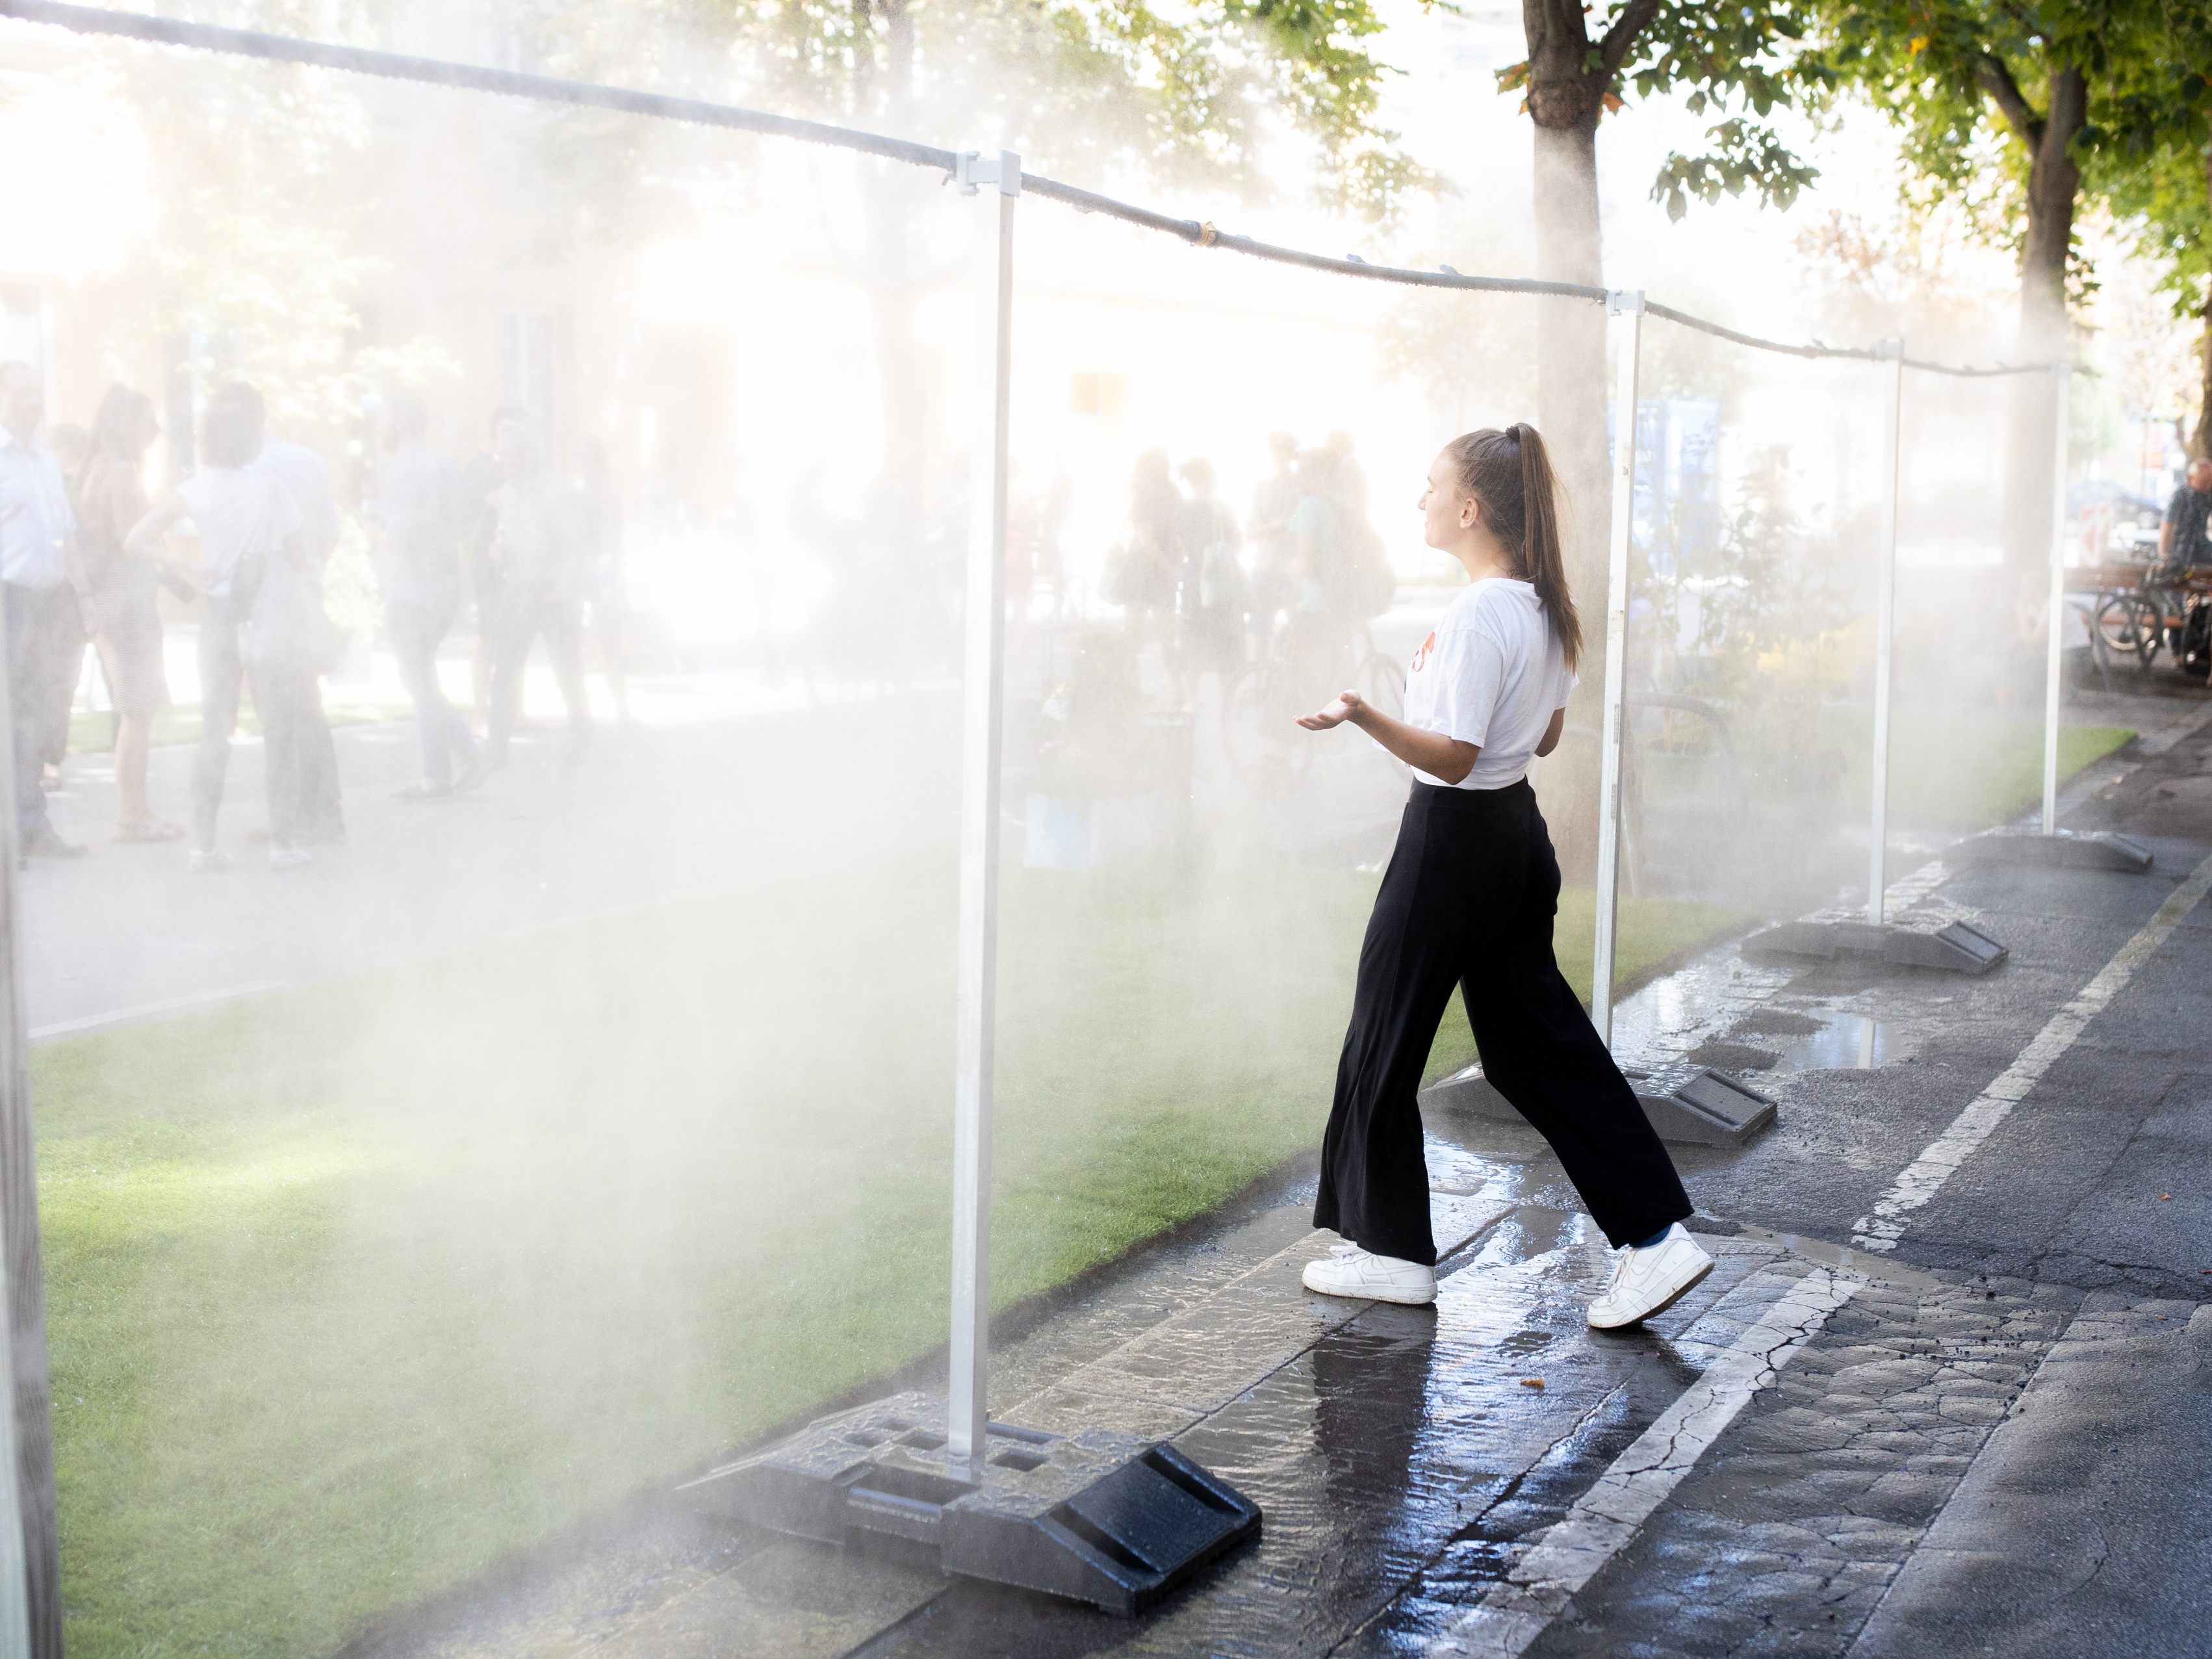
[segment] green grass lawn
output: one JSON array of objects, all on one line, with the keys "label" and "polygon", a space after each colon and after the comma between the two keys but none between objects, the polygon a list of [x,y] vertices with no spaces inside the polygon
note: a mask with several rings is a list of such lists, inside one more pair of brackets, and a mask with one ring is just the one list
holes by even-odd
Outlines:
[{"label": "green grass lawn", "polygon": [[[42,1047],[34,1054],[69,1643],[75,1656],[308,1656],[602,1504],[925,1352],[943,1337],[948,1256],[951,882],[935,866],[781,887],[472,951],[439,963]],[[1253,872],[1022,876],[1006,892],[994,1291],[1002,1304],[1044,1290],[1218,1202],[1318,1139],[1373,877],[1288,866]],[[1622,915],[1625,976],[1741,921],[1708,907],[1629,903]],[[1588,895],[1562,915],[1563,965],[1587,983]],[[1470,1046],[1455,1011],[1432,1064],[1455,1064]]]},{"label": "green grass lawn", "polygon": [[[2044,742],[2040,719],[1969,726],[1928,710],[1899,711],[1893,742],[1890,822],[1903,828],[1972,832],[2006,822],[2039,804],[2041,797]],[[2136,735],[2131,729],[2118,726],[2062,725],[2059,735],[2059,773],[2062,784],[2080,770],[2121,748]],[[1864,799],[1870,777],[1870,729],[1858,729],[1844,740],[1851,764],[1845,792],[1849,799]]]}]

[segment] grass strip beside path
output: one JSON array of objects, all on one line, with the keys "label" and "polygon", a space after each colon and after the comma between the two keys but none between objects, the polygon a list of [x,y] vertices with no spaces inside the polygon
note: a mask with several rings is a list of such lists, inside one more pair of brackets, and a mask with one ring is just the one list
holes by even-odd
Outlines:
[{"label": "grass strip beside path", "polygon": [[[954,890],[946,867],[808,882],[473,949],[448,961],[44,1046],[34,1055],[69,1645],[78,1659],[312,1655],[609,1502],[924,1353],[942,1340],[946,1311]],[[1043,1291],[1212,1206],[1318,1139],[1374,876],[1288,866],[1267,871],[1018,875],[1006,891],[994,1283],[1001,1303]],[[1737,921],[1711,907],[1628,902],[1620,938],[1627,975]],[[1559,925],[1564,966],[1587,984],[1590,904],[1583,894]],[[1470,1046],[1455,1012],[1435,1062],[1453,1064]]]}]

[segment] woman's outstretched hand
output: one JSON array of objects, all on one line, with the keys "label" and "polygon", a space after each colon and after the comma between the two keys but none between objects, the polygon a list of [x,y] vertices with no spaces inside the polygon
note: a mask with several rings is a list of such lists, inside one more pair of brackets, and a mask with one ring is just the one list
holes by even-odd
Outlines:
[{"label": "woman's outstretched hand", "polygon": [[1297,723],[1307,731],[1319,732],[1331,729],[1352,718],[1365,705],[1358,693],[1347,690],[1328,706],[1316,713],[1297,718]]}]

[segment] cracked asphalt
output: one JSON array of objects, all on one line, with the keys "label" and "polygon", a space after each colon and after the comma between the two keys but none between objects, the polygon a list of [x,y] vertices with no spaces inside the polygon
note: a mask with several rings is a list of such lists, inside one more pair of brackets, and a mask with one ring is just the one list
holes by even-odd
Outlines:
[{"label": "cracked asphalt", "polygon": [[1719,1271],[1684,1303],[1635,1332],[1596,1334],[1581,1319],[1605,1256],[1536,1136],[1476,1115],[1432,1115],[1431,1160],[1440,1239],[1452,1242],[1434,1310],[1328,1303],[1297,1289],[1297,1267],[1328,1244],[1305,1224],[1311,1176],[1293,1170],[1214,1222],[1158,1245],[1002,1338],[995,1352],[994,1413],[1034,1427],[1104,1426],[1168,1439],[1264,1507],[1264,1534],[1135,1620],[939,1573],[927,1559],[798,1542],[714,1517],[668,1492],[362,1639],[355,1656],[989,1656],[1522,1653],[1559,1656],[2212,1654],[2212,903],[2191,909],[1881,1253],[1851,1247],[1854,1231],[1898,1180],[2212,855],[2212,732],[2190,713],[2075,787],[2067,823],[2127,832],[2154,849],[2152,873],[1936,869],[1906,889],[1916,922],[1964,918],[2010,947],[2008,964],[1979,980],[1713,956],[1623,1008],[1621,1041],[1650,1059],[1723,1054],[1780,1101],[1778,1127],[1744,1150],[1676,1149]]}]

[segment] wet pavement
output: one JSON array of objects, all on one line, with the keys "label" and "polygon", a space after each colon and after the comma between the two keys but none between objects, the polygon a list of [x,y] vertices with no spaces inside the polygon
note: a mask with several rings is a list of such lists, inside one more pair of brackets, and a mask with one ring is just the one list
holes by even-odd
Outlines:
[{"label": "wet pavement", "polygon": [[1297,1171],[1018,1322],[994,1352],[994,1415],[1036,1429],[1103,1426],[1167,1438],[1264,1507],[1263,1535],[1136,1620],[939,1575],[928,1563],[793,1541],[697,1515],[672,1487],[367,1637],[350,1651],[368,1656],[1125,1655],[2212,1653],[2212,736],[2190,712],[2075,789],[2067,821],[2139,836],[2158,855],[2151,874],[1923,868],[1892,892],[1916,923],[1966,919],[2011,948],[2008,964],[1983,979],[1748,960],[1729,948],[1639,994],[1621,1010],[1623,1055],[1653,1065],[1682,1056],[1745,1067],[1782,1103],[1778,1127],[1742,1150],[1675,1149],[1719,1270],[1680,1305],[1635,1331],[1601,1335],[1582,1321],[1607,1259],[1540,1139],[1516,1127],[1456,1115],[1430,1124],[1437,1237],[1449,1250],[1433,1310],[1336,1302],[1303,1292],[1297,1269],[1330,1242],[1306,1225],[1311,1178]]}]

